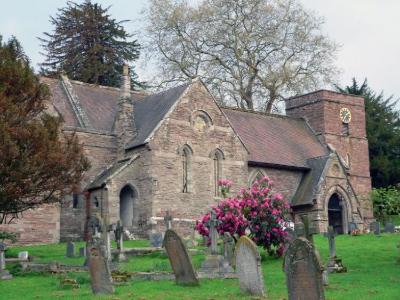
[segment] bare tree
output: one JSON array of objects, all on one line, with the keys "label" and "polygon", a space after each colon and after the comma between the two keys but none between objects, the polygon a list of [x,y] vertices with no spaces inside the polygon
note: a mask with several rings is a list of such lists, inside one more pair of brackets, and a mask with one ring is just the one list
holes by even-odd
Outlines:
[{"label": "bare tree", "polygon": [[147,40],[147,49],[156,62],[158,69],[156,84],[161,87],[175,84],[197,76],[201,77],[219,101],[249,109],[259,109],[271,112],[280,99],[316,88],[322,84],[331,82],[337,72],[334,64],[337,45],[321,33],[322,20],[306,10],[295,0],[204,0],[196,6],[190,6],[186,0],[152,0],[145,14],[148,23],[146,28]]}]

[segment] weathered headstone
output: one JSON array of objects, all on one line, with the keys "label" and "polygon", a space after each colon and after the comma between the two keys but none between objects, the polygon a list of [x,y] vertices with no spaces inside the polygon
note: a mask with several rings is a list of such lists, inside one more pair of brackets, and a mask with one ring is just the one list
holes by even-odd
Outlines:
[{"label": "weathered headstone", "polygon": [[235,250],[236,272],[238,276],[241,290],[255,296],[265,296],[265,291],[263,275],[261,267],[261,258],[255,243],[245,236],[242,236],[239,240],[236,246]]},{"label": "weathered headstone", "polygon": [[117,246],[117,253],[114,255],[113,260],[119,262],[127,261],[128,259],[124,252],[123,241],[124,228],[121,223],[121,221],[117,221],[117,222],[113,227],[114,235]]},{"label": "weathered headstone", "polygon": [[92,221],[88,223],[92,227],[88,227],[91,233],[95,233],[90,236],[90,237],[87,243],[87,253],[91,282],[92,290],[94,294],[110,294],[114,293],[114,288],[112,284],[112,279],[109,264],[108,255],[104,239],[104,235],[99,235],[99,230],[104,230],[105,227],[103,226],[100,218],[95,216],[91,216]]},{"label": "weathered headstone", "polygon": [[292,242],[288,248],[284,260],[284,268],[286,275],[286,279],[288,290],[289,300],[320,300],[325,299],[323,287],[322,272],[323,268],[315,252],[314,247],[310,241],[302,237],[299,237]]},{"label": "weathered headstone", "polygon": [[162,247],[163,239],[162,233],[150,233],[149,237],[150,243],[152,247],[158,247],[156,248]]},{"label": "weathered headstone", "polygon": [[341,259],[337,257],[336,252],[336,247],[335,238],[336,234],[332,226],[328,226],[328,231],[326,235],[328,237],[329,245],[329,259],[327,265],[327,269],[329,273],[340,273],[347,272],[347,268],[343,266],[342,261]]},{"label": "weathered headstone", "polygon": [[315,226],[311,226],[309,219],[310,218],[306,215],[305,215],[301,217],[302,221],[302,222],[304,225],[304,237],[308,240],[314,245],[313,236],[314,235],[319,233],[319,231]]},{"label": "weathered headstone", "polygon": [[379,236],[381,234],[380,223],[378,222],[372,222],[370,225],[370,231],[373,231],[375,235]]},{"label": "weathered headstone", "polygon": [[12,276],[6,269],[5,255],[6,245],[2,242],[0,242],[0,280],[8,280],[13,278]]},{"label": "weathered headstone", "polygon": [[177,284],[182,285],[198,285],[199,283],[198,279],[189,255],[185,246],[180,236],[173,230],[169,229],[165,233],[163,245],[165,248],[174,273]]},{"label": "weathered headstone", "polygon": [[164,219],[166,230],[172,229],[172,225],[173,217],[171,216],[169,211],[166,211],[166,215],[165,215]]},{"label": "weathered headstone", "polygon": [[232,236],[227,231],[226,233],[225,231],[223,240],[224,250],[224,260],[223,262],[224,268],[228,269],[229,267],[233,267],[235,263],[234,254],[235,242]]},{"label": "weathered headstone", "polygon": [[86,251],[86,247],[83,247],[79,248],[79,256],[82,257],[86,257],[87,255]]},{"label": "weathered headstone", "polygon": [[29,255],[28,251],[22,251],[18,253],[18,258],[21,260],[27,260],[29,259]]},{"label": "weathered headstone", "polygon": [[71,258],[75,256],[75,245],[72,241],[68,241],[66,247],[66,257],[67,257]]},{"label": "weathered headstone", "polygon": [[384,232],[389,233],[394,233],[395,231],[395,227],[393,223],[388,221],[386,222],[385,223]]},{"label": "weathered headstone", "polygon": [[353,231],[358,229],[357,224],[353,222],[349,222],[348,225],[348,229],[350,233],[353,232]]},{"label": "weathered headstone", "polygon": [[222,273],[224,272],[223,267],[223,258],[218,252],[218,234],[217,229],[218,221],[215,212],[211,210],[211,215],[209,223],[210,228],[209,229],[209,234],[211,242],[210,249],[210,254],[208,254],[203,262],[200,270],[202,273],[213,274]]}]

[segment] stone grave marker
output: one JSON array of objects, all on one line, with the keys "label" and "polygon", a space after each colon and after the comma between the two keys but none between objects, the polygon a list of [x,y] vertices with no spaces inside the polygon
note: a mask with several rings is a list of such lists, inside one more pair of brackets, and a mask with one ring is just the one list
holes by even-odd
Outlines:
[{"label": "stone grave marker", "polygon": [[124,228],[121,223],[121,221],[117,221],[113,229],[114,231],[114,235],[117,246],[117,253],[115,257],[114,255],[114,261],[120,262],[129,260],[128,259],[124,252],[123,242]]},{"label": "stone grave marker", "polygon": [[87,255],[86,251],[86,247],[83,247],[79,248],[79,256],[82,257],[86,257]]},{"label": "stone grave marker", "polygon": [[394,233],[395,231],[395,227],[393,223],[389,221],[388,221],[386,222],[385,223],[384,232],[389,233]]},{"label": "stone grave marker", "polygon": [[357,229],[358,229],[357,224],[353,222],[349,222],[348,225],[349,229],[348,227],[350,233]]},{"label": "stone grave marker", "polygon": [[332,226],[328,226],[328,231],[326,235],[328,237],[329,245],[329,259],[327,265],[328,274],[329,273],[340,273],[347,272],[347,268],[343,266],[342,261],[342,259],[338,258],[336,254],[336,245],[335,240],[336,234]]},{"label": "stone grave marker", "polygon": [[265,296],[265,292],[264,281],[263,275],[261,267],[261,258],[255,243],[246,236],[242,236],[237,243],[235,250],[235,258],[236,272],[238,276],[241,290],[250,294],[254,296]]},{"label": "stone grave marker", "polygon": [[72,241],[68,241],[66,247],[66,257],[67,257],[71,258],[75,256],[75,245]]},{"label": "stone grave marker", "polygon": [[166,229],[167,230],[172,229],[172,225],[173,217],[171,216],[169,211],[167,209],[166,214],[164,218],[164,221]]},{"label": "stone grave marker", "polygon": [[28,251],[22,251],[18,253],[18,258],[21,260],[27,260],[29,259],[29,255]]},{"label": "stone grave marker", "polygon": [[380,236],[381,232],[380,225],[380,223],[375,221],[376,222],[372,222],[370,225],[370,231],[373,231],[375,235]]},{"label": "stone grave marker", "polygon": [[218,252],[218,234],[217,229],[218,221],[215,213],[212,209],[209,223],[210,225],[209,231],[209,235],[211,240],[210,250],[210,254],[206,255],[206,257],[202,264],[201,268],[201,272],[209,274],[222,273],[224,272],[223,267],[223,258]]},{"label": "stone grave marker", "polygon": [[313,237],[313,235],[318,234],[319,232],[317,228],[315,226],[311,226],[310,224],[309,217],[306,215],[305,215],[301,217],[303,225],[304,225],[304,237],[308,240],[313,244],[314,244]]},{"label": "stone grave marker", "polygon": [[225,269],[228,269],[233,267],[235,263],[234,256],[235,241],[234,240],[230,233],[226,232],[225,231],[223,240],[224,250],[224,258],[223,265]]},{"label": "stone grave marker", "polygon": [[162,233],[161,233],[155,232],[157,233],[150,233],[149,237],[150,243],[152,247],[156,247],[158,248],[162,247],[163,242],[163,238]]},{"label": "stone grave marker", "polygon": [[302,237],[299,237],[290,244],[284,258],[284,268],[286,275],[286,281],[288,290],[289,300],[321,300],[325,299],[323,287],[322,272],[322,266],[311,242]]},{"label": "stone grave marker", "polygon": [[90,236],[90,237],[87,243],[87,253],[89,269],[91,281],[92,290],[94,294],[114,294],[114,288],[112,284],[112,279],[109,264],[108,255],[104,238],[104,234],[99,236],[99,230],[104,229],[100,218],[95,216],[91,216],[92,221],[88,223],[92,227],[88,227],[91,233],[95,233]]},{"label": "stone grave marker", "polygon": [[182,285],[198,285],[199,283],[198,279],[189,255],[185,246],[180,236],[173,230],[169,229],[165,233],[163,245],[165,248],[174,273],[177,284]]},{"label": "stone grave marker", "polygon": [[3,242],[0,242],[0,280],[8,280],[13,278],[13,276],[6,270],[5,251],[7,247],[6,246]]}]

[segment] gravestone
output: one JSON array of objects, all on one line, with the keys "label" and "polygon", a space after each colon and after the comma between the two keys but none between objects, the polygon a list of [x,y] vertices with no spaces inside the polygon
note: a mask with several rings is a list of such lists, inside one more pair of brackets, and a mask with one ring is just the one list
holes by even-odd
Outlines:
[{"label": "gravestone", "polygon": [[79,256],[82,257],[86,257],[87,255],[86,251],[86,247],[83,247],[79,248]]},{"label": "gravestone", "polygon": [[100,218],[92,215],[91,220],[88,224],[92,227],[88,227],[91,233],[92,233],[87,243],[87,253],[90,275],[92,290],[94,294],[114,294],[114,288],[112,284],[112,279],[109,264],[108,255],[106,247],[106,242],[104,239],[104,235],[101,235],[101,229],[104,233],[104,226]]},{"label": "gravestone", "polygon": [[284,253],[285,253],[291,242],[296,238],[296,234],[295,230],[290,228],[286,228],[285,230],[286,234],[284,241]]},{"label": "gravestone", "polygon": [[386,222],[385,223],[384,232],[389,233],[394,233],[395,231],[395,227],[393,223],[388,221]]},{"label": "gravestone", "polygon": [[[314,246],[313,239],[313,235],[319,232],[318,231],[315,227],[310,227],[310,223],[308,217],[309,216],[302,216],[302,219],[303,223],[296,223],[295,226],[295,231],[297,238],[302,237],[309,241],[309,242]],[[326,269],[321,265],[322,267],[321,271],[322,273],[323,286],[328,286],[329,282],[328,273]],[[317,257],[317,258],[320,262],[320,255],[317,249],[314,247],[314,252]]]},{"label": "gravestone", "polygon": [[73,256],[74,258],[75,252],[75,245],[72,241],[68,241],[66,247],[66,257],[72,258]]},{"label": "gravestone", "polygon": [[263,275],[261,267],[261,258],[259,253],[257,247],[254,242],[250,240],[247,236],[242,236],[239,240],[236,246],[235,250],[236,272],[238,276],[241,290],[254,296],[265,296],[265,292],[264,281]]},{"label": "gravestone", "polygon": [[322,273],[323,268],[314,249],[312,243],[303,237],[299,237],[292,242],[288,248],[284,258],[284,268],[286,275],[286,281],[288,290],[289,300],[320,300],[325,299],[324,295]]},{"label": "gravestone", "polygon": [[173,230],[169,229],[165,233],[163,245],[165,248],[174,273],[177,284],[182,285],[198,285],[199,283],[198,279],[189,255],[185,246],[180,236]]},{"label": "gravestone", "polygon": [[162,247],[163,239],[162,233],[150,233],[149,237],[150,243],[152,247],[156,247],[158,248]]},{"label": "gravestone", "polygon": [[378,222],[372,222],[370,225],[370,231],[374,232],[375,235],[379,236],[381,234],[380,223]]},{"label": "gravestone", "polygon": [[29,255],[28,251],[22,251],[18,253],[18,258],[22,260],[27,260],[29,259]]},{"label": "gravestone", "polygon": [[211,274],[224,273],[223,266],[223,258],[218,252],[218,237],[217,226],[219,222],[216,217],[215,213],[212,209],[209,224],[210,228],[209,229],[209,234],[211,242],[210,249],[210,254],[208,254],[202,264],[200,271],[204,273]]},{"label": "gravestone", "polygon": [[233,273],[233,271],[232,267],[233,267],[235,263],[234,256],[235,241],[234,240],[230,233],[226,232],[225,231],[223,240],[224,250],[224,258],[223,263],[224,269],[228,269],[231,268]]},{"label": "gravestone", "polygon": [[166,214],[164,218],[164,222],[165,224],[166,230],[172,229],[172,225],[173,217],[171,216],[169,211],[166,211]]},{"label": "gravestone", "polygon": [[0,280],[8,280],[13,278],[11,274],[6,269],[5,255],[6,245],[2,242],[0,242]]},{"label": "gravestone", "polygon": [[124,228],[121,223],[121,221],[117,221],[117,222],[113,228],[115,240],[117,245],[117,252],[115,256],[114,257],[114,261],[120,262],[127,261],[128,259],[124,252],[123,242],[123,238]]},{"label": "gravestone", "polygon": [[358,229],[357,224],[353,222],[349,222],[348,225],[350,234],[352,231],[353,233],[353,231]]},{"label": "gravestone", "polygon": [[327,265],[328,274],[329,273],[340,273],[347,272],[347,268],[343,266],[342,261],[342,259],[338,258],[336,254],[336,247],[335,238],[336,234],[332,226],[328,226],[328,231],[326,235],[328,237],[329,245],[329,259]]}]

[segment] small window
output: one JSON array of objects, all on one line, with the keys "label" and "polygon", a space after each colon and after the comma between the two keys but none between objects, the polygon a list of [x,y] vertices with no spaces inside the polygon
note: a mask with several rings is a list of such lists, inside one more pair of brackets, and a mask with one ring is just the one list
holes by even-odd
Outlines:
[{"label": "small window", "polygon": [[207,112],[200,110],[198,110],[193,113],[191,117],[191,122],[194,129],[198,132],[203,133],[207,131],[212,125],[212,121],[210,117]]},{"label": "small window", "polygon": [[189,145],[185,145],[179,149],[178,152],[180,154],[181,158],[182,167],[181,171],[182,181],[182,188],[181,190],[183,193],[187,193],[191,192],[191,161],[193,153],[192,150]]},{"label": "small window", "polygon": [[96,195],[94,198],[94,204],[96,208],[98,208],[100,203],[99,202],[98,198],[97,197]]},{"label": "small window", "polygon": [[214,194],[217,198],[221,196],[221,191],[220,187],[218,183],[219,181],[222,177],[222,161],[224,158],[223,152],[221,150],[217,149],[216,149],[212,155],[213,163],[213,177],[214,185]]},{"label": "small window", "polygon": [[79,202],[79,195],[75,193],[73,193],[72,200],[72,205],[74,209],[78,208]]},{"label": "small window", "polygon": [[342,135],[349,136],[349,124],[347,123],[342,123]]}]

